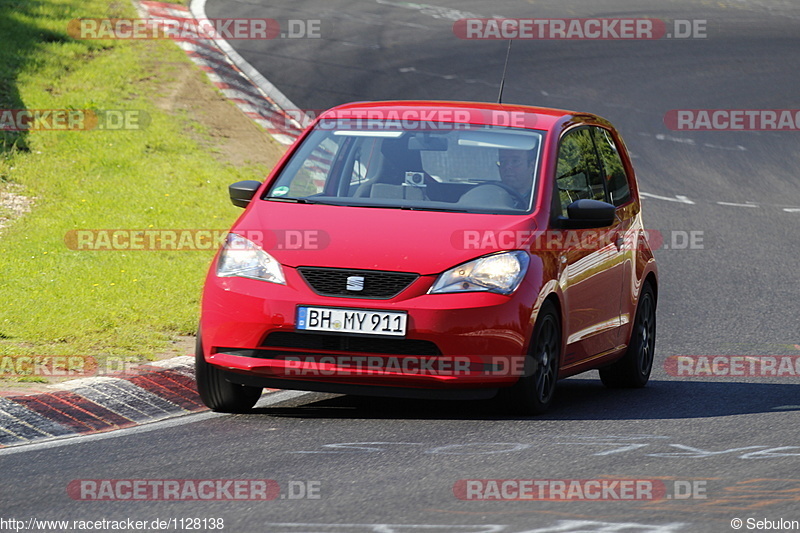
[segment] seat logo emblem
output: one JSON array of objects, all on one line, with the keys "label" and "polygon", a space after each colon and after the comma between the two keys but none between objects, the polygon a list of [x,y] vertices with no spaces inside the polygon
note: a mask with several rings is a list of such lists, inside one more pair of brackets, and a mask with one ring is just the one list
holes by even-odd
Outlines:
[{"label": "seat logo emblem", "polygon": [[347,278],[346,289],[349,291],[362,291],[364,287],[364,276],[349,276]]}]

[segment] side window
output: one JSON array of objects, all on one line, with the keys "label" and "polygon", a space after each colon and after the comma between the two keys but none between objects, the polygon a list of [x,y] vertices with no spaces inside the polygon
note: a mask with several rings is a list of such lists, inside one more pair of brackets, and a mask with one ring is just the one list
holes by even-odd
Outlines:
[{"label": "side window", "polygon": [[611,199],[611,203],[616,206],[622,205],[630,199],[630,191],[628,182],[628,178],[616,145],[610,132],[602,128],[595,128],[595,139],[598,152],[602,161],[607,186]]},{"label": "side window", "polygon": [[378,140],[374,138],[363,138],[354,145],[352,158],[353,162],[353,171],[351,175],[350,182],[350,186],[356,186],[367,180],[370,169],[375,165],[376,154],[379,152],[379,147]]},{"label": "side window", "polygon": [[578,199],[591,199],[606,201],[606,195],[601,172],[600,165],[589,128],[584,127],[568,133],[561,140],[559,148],[556,175],[556,183],[561,209],[562,216],[567,217],[567,206]]},{"label": "side window", "polygon": [[377,143],[376,139],[372,139],[364,138],[355,142],[351,147],[350,154],[345,163],[346,168],[352,168],[349,181],[343,180],[339,187],[340,189],[339,196],[353,196],[358,189],[358,187],[368,180],[368,175],[374,165],[374,159]]},{"label": "side window", "polygon": [[329,138],[326,138],[311,151],[310,156],[304,161],[303,165],[292,178],[288,193],[292,197],[300,197],[318,194],[322,193],[340,146]]}]

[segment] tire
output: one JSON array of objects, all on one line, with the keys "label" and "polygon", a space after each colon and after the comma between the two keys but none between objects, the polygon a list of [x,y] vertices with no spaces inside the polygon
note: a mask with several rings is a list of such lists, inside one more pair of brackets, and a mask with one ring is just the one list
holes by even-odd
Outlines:
[{"label": "tire", "polygon": [[235,384],[226,381],[218,368],[206,362],[203,352],[200,330],[198,331],[196,343],[195,357],[196,363],[196,382],[199,395],[204,404],[214,411],[228,413],[241,413],[249,411],[259,399],[263,389],[259,387],[254,387]]},{"label": "tire", "polygon": [[656,333],[656,302],[653,290],[650,283],[645,283],[640,296],[628,348],[622,358],[609,366],[599,369],[600,378],[603,384],[610,388],[642,388],[647,384],[653,367]]},{"label": "tire", "polygon": [[542,414],[548,410],[552,402],[555,391],[561,357],[561,349],[562,343],[560,321],[556,308],[551,302],[547,301],[543,304],[536,322],[529,352],[525,360],[523,375],[512,389],[510,396],[511,406],[514,411],[522,414],[531,415]]}]

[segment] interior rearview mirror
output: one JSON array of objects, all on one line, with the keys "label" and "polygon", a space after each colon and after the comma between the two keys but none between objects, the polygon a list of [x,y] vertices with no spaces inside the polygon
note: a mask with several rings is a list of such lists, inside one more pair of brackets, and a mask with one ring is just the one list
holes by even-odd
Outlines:
[{"label": "interior rearview mirror", "polygon": [[410,137],[408,141],[408,150],[425,151],[447,151],[448,147],[448,142],[446,138],[423,133],[419,133]]}]

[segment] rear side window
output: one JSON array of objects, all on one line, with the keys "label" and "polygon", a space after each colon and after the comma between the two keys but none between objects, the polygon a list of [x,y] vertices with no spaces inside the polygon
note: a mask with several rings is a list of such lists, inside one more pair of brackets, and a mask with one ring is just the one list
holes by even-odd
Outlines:
[{"label": "rear side window", "polygon": [[559,147],[556,176],[556,183],[562,216],[567,218],[567,206],[576,200],[587,199],[606,201],[606,196],[600,164],[592,138],[591,131],[587,126],[567,133],[562,139]]},{"label": "rear side window", "polygon": [[618,149],[610,132],[602,128],[595,128],[595,139],[598,152],[602,161],[607,187],[611,199],[611,203],[616,206],[626,203],[630,198],[630,192],[627,175],[624,168]]}]

